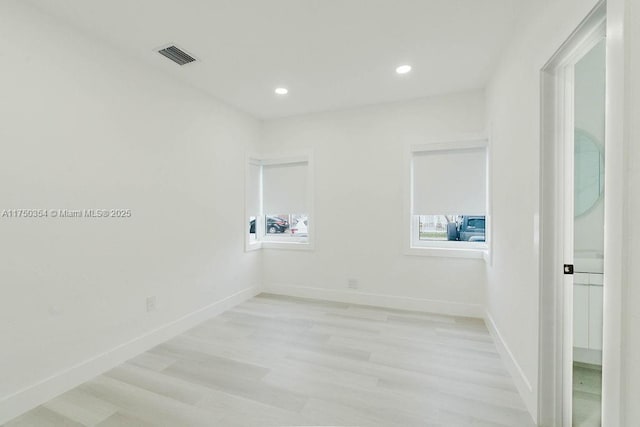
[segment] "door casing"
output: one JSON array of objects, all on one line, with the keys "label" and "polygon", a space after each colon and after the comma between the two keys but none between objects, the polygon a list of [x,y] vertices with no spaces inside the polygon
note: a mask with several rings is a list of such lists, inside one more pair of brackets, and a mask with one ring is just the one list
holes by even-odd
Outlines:
[{"label": "door casing", "polygon": [[[571,425],[572,413],[573,311],[573,275],[564,275],[564,264],[573,264],[574,210],[573,166],[574,156],[574,66],[587,52],[606,36],[606,5],[601,1],[586,18],[543,68],[541,72],[542,125],[541,134],[541,196],[540,245],[541,251],[540,274],[539,401],[539,420],[541,425]],[[605,171],[610,167],[605,162]],[[605,199],[608,192],[605,186]],[[605,229],[607,228],[605,211]]]}]

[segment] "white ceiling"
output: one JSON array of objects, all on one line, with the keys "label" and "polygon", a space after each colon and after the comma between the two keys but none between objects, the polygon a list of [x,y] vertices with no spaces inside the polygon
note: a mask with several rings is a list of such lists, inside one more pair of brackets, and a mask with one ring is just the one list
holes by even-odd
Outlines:
[{"label": "white ceiling", "polygon": [[[152,65],[158,67],[224,101],[259,118],[273,118],[318,111],[331,110],[480,88],[486,84],[519,19],[523,0],[104,0],[30,0],[39,8],[99,37]],[[161,56],[154,49],[173,43],[199,58],[198,62],[181,67]],[[411,74],[400,76],[394,72],[396,66],[406,63],[414,66]],[[289,95],[282,97],[274,95],[274,89],[279,86],[288,87]]]}]

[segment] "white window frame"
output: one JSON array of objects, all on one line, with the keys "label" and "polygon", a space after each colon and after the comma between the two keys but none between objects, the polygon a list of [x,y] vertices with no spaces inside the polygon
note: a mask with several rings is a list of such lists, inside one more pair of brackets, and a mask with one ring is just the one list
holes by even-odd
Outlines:
[{"label": "white window frame", "polygon": [[[244,216],[242,224],[243,228],[243,233],[245,237],[245,251],[247,252],[262,249],[262,243],[259,238],[262,229],[262,225],[260,220],[261,216],[262,198],[262,191],[260,190],[262,186],[262,178],[260,174],[258,195],[259,193],[258,212],[250,212],[249,209],[248,197],[252,193],[251,184],[252,186],[250,169],[252,165],[262,166],[260,156],[253,154],[247,154],[245,160],[245,195]],[[249,231],[251,215],[256,217],[256,239],[251,241],[251,233]]]},{"label": "white window frame", "polygon": [[[296,163],[307,163],[307,202],[308,234],[307,238],[291,236],[273,236],[265,234],[265,217],[264,206],[262,182],[262,172],[260,176],[259,203],[260,208],[256,220],[256,240],[251,240],[247,221],[254,213],[248,212],[248,207],[245,203],[245,219],[243,223],[245,238],[245,250],[249,251],[261,249],[306,250],[313,250],[315,238],[314,208],[313,157],[312,152],[304,152],[299,154],[279,155],[275,154],[267,155],[247,155],[246,162],[245,185],[245,202],[250,191],[250,164],[257,164],[261,166],[270,165],[282,165]],[[289,212],[292,214],[297,212]]]},{"label": "white window frame", "polygon": [[[409,255],[482,259],[490,263],[491,232],[490,173],[490,147],[489,140],[486,135],[467,135],[449,139],[419,144],[409,145],[405,153],[405,167],[406,175],[404,216],[405,220],[405,254]],[[419,220],[417,215],[413,215],[413,159],[415,154],[433,151],[445,151],[471,149],[474,148],[484,148],[486,152],[486,185],[485,242],[465,242],[431,241],[419,240],[418,234]]]}]

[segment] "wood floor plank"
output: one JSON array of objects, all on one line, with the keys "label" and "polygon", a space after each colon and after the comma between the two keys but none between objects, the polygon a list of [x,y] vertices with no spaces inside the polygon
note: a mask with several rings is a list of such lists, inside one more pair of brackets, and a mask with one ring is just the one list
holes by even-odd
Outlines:
[{"label": "wood floor plank", "polygon": [[118,408],[110,403],[81,392],[76,389],[74,389],[48,402],[43,406],[69,419],[84,425],[96,425],[105,420],[117,412]]},{"label": "wood floor plank", "polygon": [[4,426],[8,427],[78,427],[83,425],[43,406],[40,406],[11,421]]},{"label": "wood floor plank", "polygon": [[104,374],[104,375],[122,382],[130,384],[137,387],[184,403],[193,405],[202,400],[209,390],[204,387],[200,387],[194,383],[181,380],[163,373],[141,368],[132,364],[126,363],[122,365]]},{"label": "wood floor plank", "polygon": [[102,422],[95,427],[152,427],[154,425],[137,418],[117,412]]},{"label": "wood floor plank", "polygon": [[290,392],[283,388],[273,386],[258,380],[252,380],[199,365],[195,365],[187,361],[180,361],[169,367],[163,372],[176,377],[232,394],[284,409],[296,411],[300,410],[306,401],[306,397],[298,394]]},{"label": "wood floor plank", "polygon": [[128,363],[142,367],[157,371],[161,371],[176,361],[176,359],[152,353],[153,352],[145,352],[132,359],[128,361]]},{"label": "wood floor plank", "polygon": [[277,374],[273,373],[265,377],[266,381],[278,386],[302,393],[317,401],[326,402],[346,408],[349,408],[349,412],[357,411],[368,419],[372,417],[378,420],[380,425],[402,425],[406,424],[415,425],[416,421],[429,419],[437,416],[438,406],[426,396],[415,398],[403,396],[397,393],[391,393],[375,387],[359,387],[354,385],[338,384],[318,377],[314,378],[304,378],[286,373]]}]

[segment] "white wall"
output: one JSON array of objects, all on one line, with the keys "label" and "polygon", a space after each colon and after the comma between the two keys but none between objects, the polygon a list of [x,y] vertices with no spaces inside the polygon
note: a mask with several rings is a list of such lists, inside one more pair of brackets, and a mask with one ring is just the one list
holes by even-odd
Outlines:
[{"label": "white wall", "polygon": [[[257,150],[260,123],[114,51],[97,40],[89,38],[34,11],[17,1],[2,1],[0,11],[0,209],[40,208],[44,209],[125,208],[133,210],[131,219],[0,219],[0,422],[31,401],[29,387],[145,334],[156,333],[160,327],[248,289],[242,296],[250,296],[260,284],[260,252],[244,253],[244,172],[242,166],[245,152]],[[145,296],[157,295],[158,311],[146,314]],[[114,359],[100,365],[106,368]]]},{"label": "white wall", "polygon": [[488,270],[487,311],[501,337],[506,350],[504,354],[519,389],[533,417],[537,420],[538,404],[539,255],[540,169],[540,70],[595,5],[595,1],[573,0],[560,1],[544,0],[535,3],[504,56],[488,88],[488,115],[490,124],[493,153],[493,223],[494,227],[493,264]]},{"label": "white wall", "polygon": [[[266,122],[264,126],[264,153],[283,153],[312,149],[315,166],[315,247],[314,251],[300,251],[265,249],[263,256],[263,281],[268,290],[290,294],[471,315],[481,316],[485,285],[485,262],[481,260],[410,256],[404,254],[405,222],[403,216],[403,194],[408,185],[404,156],[410,145],[471,133],[484,134],[484,96],[481,91],[350,110],[308,115]],[[359,289],[354,291],[347,288],[350,277],[359,281]]]}]

